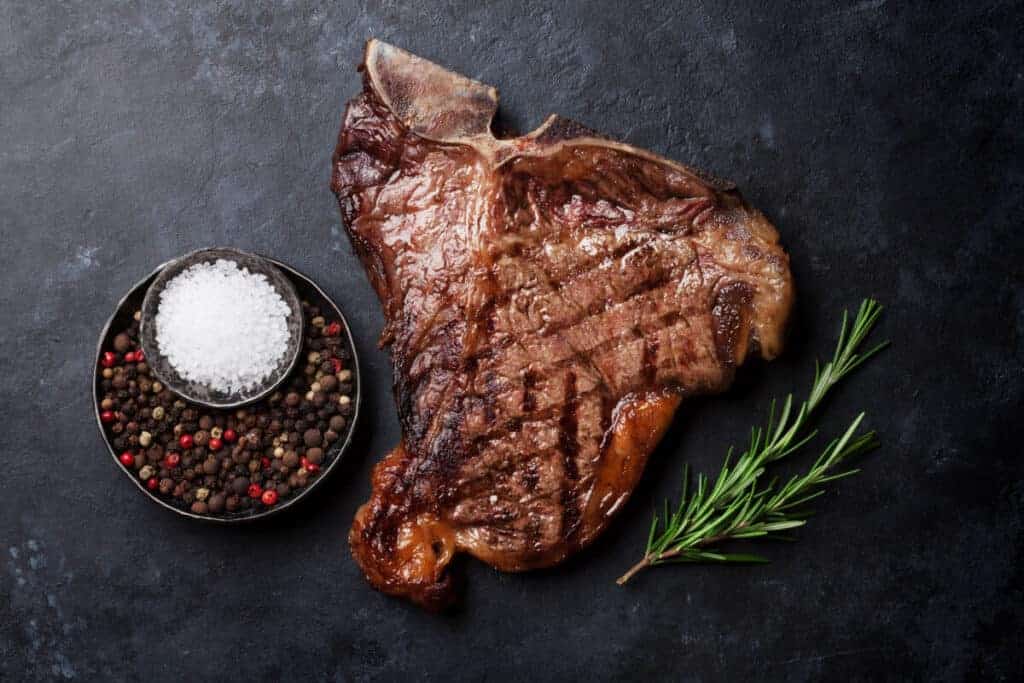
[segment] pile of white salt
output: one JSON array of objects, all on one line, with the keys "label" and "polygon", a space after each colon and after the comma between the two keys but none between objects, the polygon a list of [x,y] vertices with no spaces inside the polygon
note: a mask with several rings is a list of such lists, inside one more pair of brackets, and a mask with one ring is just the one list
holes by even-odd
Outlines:
[{"label": "pile of white salt", "polygon": [[160,295],[155,321],[157,346],[177,372],[186,379],[225,393],[255,389],[276,369],[287,351],[289,336],[287,318],[290,312],[288,305],[264,275],[250,272],[233,261],[220,259],[213,263],[198,263],[181,272],[169,281]]}]

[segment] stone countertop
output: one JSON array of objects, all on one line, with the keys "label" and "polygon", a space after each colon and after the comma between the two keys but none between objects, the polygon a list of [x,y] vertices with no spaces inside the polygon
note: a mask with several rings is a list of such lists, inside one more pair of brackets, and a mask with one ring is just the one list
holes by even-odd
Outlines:
[{"label": "stone countertop", "polygon": [[[1022,404],[1024,120],[1022,13],[1018,3],[817,2],[788,6],[755,2],[551,3],[280,3],[102,2],[0,3],[0,308],[3,312],[0,400],[6,428],[0,442],[0,679],[165,680],[394,680],[410,674],[426,680],[817,679],[1008,679],[1022,674]],[[611,135],[730,179],[777,224],[797,278],[798,302],[788,350],[779,361],[745,369],[727,395],[686,404],[627,508],[593,548],[555,570],[507,576],[469,559],[458,563],[467,586],[461,610],[439,618],[378,594],[361,577],[343,541],[355,509],[368,496],[370,468],[398,439],[387,357],[374,345],[383,321],[379,306],[346,240],[328,184],[329,162],[346,99],[358,91],[361,45],[374,35],[500,88],[505,122],[526,132],[556,111]],[[113,466],[96,428],[89,390],[96,337],[120,296],[159,262],[209,244],[272,254],[315,278],[346,310],[364,366],[364,417],[351,456],[312,500],[277,522],[243,528],[215,528],[189,522],[148,503]],[[759,546],[774,562],[764,567],[674,567],[649,572],[622,589],[613,581],[641,552],[652,507],[675,492],[684,462],[709,472],[763,412],[770,396],[807,387],[815,356],[829,353],[841,309],[871,294],[888,306],[879,330],[894,346],[838,390],[821,425],[830,434],[863,409],[885,445],[862,461],[863,473],[833,485],[796,543]]]}]

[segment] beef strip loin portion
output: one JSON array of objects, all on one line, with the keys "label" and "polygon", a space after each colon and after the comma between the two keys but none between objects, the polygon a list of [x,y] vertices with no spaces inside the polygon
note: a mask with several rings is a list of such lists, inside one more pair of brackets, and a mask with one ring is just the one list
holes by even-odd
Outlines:
[{"label": "beef strip loin portion", "polygon": [[380,342],[390,347],[402,442],[374,468],[371,499],[358,511],[348,539],[355,557],[374,587],[436,609],[454,597],[447,564],[462,551],[506,572],[553,566],[594,539],[626,501],[682,397],[723,390],[750,352],[770,359],[778,353],[794,293],[787,258],[769,221],[743,201],[732,186],[642,150],[602,138],[576,123],[554,116],[527,136],[498,140],[489,129],[497,104],[496,91],[389,45],[370,40],[364,56],[364,91],[349,103],[333,160],[332,182],[350,238],[383,305],[386,323]]}]

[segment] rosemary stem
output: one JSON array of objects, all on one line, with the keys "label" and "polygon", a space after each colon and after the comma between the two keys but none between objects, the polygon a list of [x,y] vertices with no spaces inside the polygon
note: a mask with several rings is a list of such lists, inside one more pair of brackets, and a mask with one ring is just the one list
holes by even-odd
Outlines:
[{"label": "rosemary stem", "polygon": [[616,583],[621,586],[628,582],[632,577],[649,566],[653,556],[647,555],[634,565],[626,572],[616,580]]},{"label": "rosemary stem", "polygon": [[761,482],[767,466],[800,450],[814,438],[816,431],[808,431],[809,419],[831,388],[885,346],[887,341],[863,352],[860,348],[883,309],[874,300],[863,300],[851,324],[848,313],[844,313],[836,349],[830,361],[822,366],[816,362],[814,380],[807,399],[794,411],[792,396],[786,398],[779,413],[775,413],[776,403],[772,402],[766,427],[752,428],[750,445],[734,460],[732,447],[717,477],[698,475],[693,490],[687,487],[688,475],[684,468],[682,495],[676,507],[666,501],[663,514],[654,514],[643,557],[616,581],[621,586],[646,568],[672,562],[759,563],[768,561],[761,556],[713,551],[707,547],[731,540],[776,537],[781,532],[805,525],[809,513],[803,506],[823,493],[825,484],[856,473],[856,469],[837,471],[843,460],[876,447],[877,440],[873,432],[857,433],[864,416],[860,413],[841,436],[832,440],[814,464],[803,474],[781,482],[774,479],[765,487]]},{"label": "rosemary stem", "polygon": [[[657,554],[650,554],[646,555],[615,581],[620,586],[628,582],[631,578],[641,571],[651,566],[656,562],[673,558],[681,554],[686,549],[676,548]],[[748,523],[741,523],[734,528],[731,533],[725,533],[709,537],[702,539],[694,544],[695,548],[711,545],[728,539],[734,532],[739,531],[748,526]]]}]

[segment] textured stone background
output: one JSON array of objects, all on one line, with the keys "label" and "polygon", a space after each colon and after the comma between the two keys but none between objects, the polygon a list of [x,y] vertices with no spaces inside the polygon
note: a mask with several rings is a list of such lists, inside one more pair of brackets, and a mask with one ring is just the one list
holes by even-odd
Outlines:
[{"label": "textured stone background", "polygon": [[[20,2],[0,1],[0,410],[0,679],[394,679],[406,673],[432,680],[532,680],[663,676],[670,679],[1007,678],[1022,675],[1022,405],[1024,118],[1022,11],[1017,3],[816,2],[790,6],[761,2],[613,3],[342,3],[320,8],[307,3]],[[629,506],[597,546],[559,569],[512,577],[463,561],[467,590],[461,612],[435,617],[370,591],[342,543],[354,510],[367,495],[369,468],[398,439],[386,357],[374,347],[382,315],[343,235],[328,184],[329,160],[345,100],[360,87],[354,68],[368,36],[379,36],[501,88],[504,119],[527,131],[553,111],[738,182],[748,198],[775,220],[792,257],[800,295],[790,348],[781,361],[747,370],[729,395],[686,405]],[[96,337],[119,296],[161,260],[206,245],[231,245],[275,255],[310,274],[343,304],[364,361],[366,404],[357,447],[319,496],[279,523],[244,529],[209,528],[182,520],[146,502],[112,465],[95,427],[89,390]],[[863,462],[863,473],[834,487],[797,543],[763,547],[775,563],[759,568],[679,567],[650,572],[623,590],[612,582],[639,554],[653,504],[674,491],[684,461],[710,471],[774,395],[806,386],[815,356],[830,349],[840,308],[874,294],[889,306],[880,330],[895,346],[838,392],[822,428],[832,432],[862,408],[886,445]]]}]

